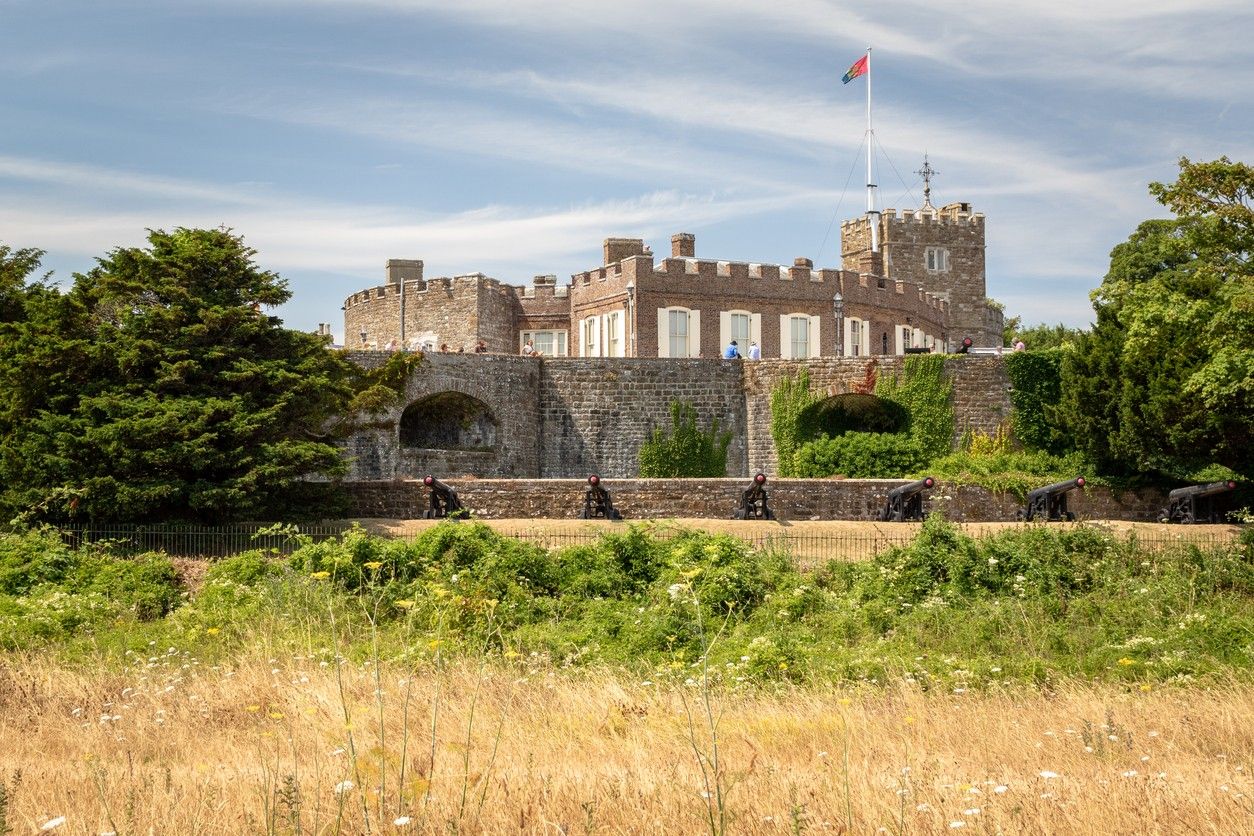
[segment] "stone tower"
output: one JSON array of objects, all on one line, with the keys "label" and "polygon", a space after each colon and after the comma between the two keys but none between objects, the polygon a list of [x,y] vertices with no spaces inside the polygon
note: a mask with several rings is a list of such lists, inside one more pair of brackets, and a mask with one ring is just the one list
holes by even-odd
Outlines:
[{"label": "stone tower", "polygon": [[970,203],[952,203],[935,210],[928,202],[920,211],[905,210],[899,217],[895,209],[884,209],[879,222],[880,252],[871,252],[870,219],[864,217],[842,222],[842,265],[845,269],[880,277],[910,282],[949,302],[949,329],[946,339],[952,348],[958,346],[965,336],[971,338],[975,346],[1001,346],[1003,313],[986,297],[985,252],[985,220],[982,214],[972,212]]}]

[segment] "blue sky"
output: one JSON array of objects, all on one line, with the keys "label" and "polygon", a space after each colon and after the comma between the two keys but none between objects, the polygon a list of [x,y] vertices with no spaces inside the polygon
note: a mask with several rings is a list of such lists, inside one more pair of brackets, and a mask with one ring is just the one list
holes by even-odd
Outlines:
[{"label": "blue sky", "polygon": [[987,216],[988,293],[1027,321],[1085,325],[1092,315],[1087,293],[1101,281],[1111,249],[1143,219],[1165,214],[1146,192],[1148,181],[1173,179],[1178,157],[1254,159],[1254,4],[1221,0],[1060,0],[854,3],[841,0],[645,0],[610,3],[567,0],[109,0],[0,0],[0,242],[47,250],[45,265],[63,280],[115,246],[142,244],[146,228],[230,225],[258,251],[257,263],[286,277],[295,297],[278,312],[293,328],[342,327],[341,302],[353,291],[382,282],[387,258],[423,258],[429,277],[481,271],[517,285],[540,273],[570,274],[598,265],[605,236],[643,237],[662,255],[673,232],[695,232],[699,257],[787,264],[800,255],[836,267],[839,221],[863,210],[864,88],[839,77],[871,45],[881,205],[907,209],[923,201],[917,170],[926,151],[937,170],[932,202],[969,201]]}]

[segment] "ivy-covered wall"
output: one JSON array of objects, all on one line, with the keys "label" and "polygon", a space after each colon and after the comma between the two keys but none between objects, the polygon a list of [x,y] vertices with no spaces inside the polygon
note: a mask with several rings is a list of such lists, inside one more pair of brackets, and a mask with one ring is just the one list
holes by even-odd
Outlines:
[{"label": "ivy-covered wall", "polygon": [[[849,392],[874,392],[880,380],[903,370],[903,357],[828,359],[806,361],[630,358],[618,359],[532,358],[496,354],[478,355],[433,354],[407,372],[403,398],[383,409],[377,426],[365,428],[342,445],[351,458],[350,480],[418,479],[427,472],[522,478],[584,478],[593,471],[611,479],[637,476],[640,450],[654,429],[672,426],[671,405],[676,400],[693,404],[702,428],[717,418],[721,429],[733,432],[727,455],[727,475],[741,479],[761,470],[771,476],[779,475],[776,443],[771,434],[772,394],[775,383],[805,371],[810,380],[808,389],[821,396]],[[454,462],[427,452],[412,460],[401,456],[398,422],[407,405],[441,392],[459,392],[486,404],[497,422],[494,451],[469,453],[484,463]],[[955,443],[968,428],[991,434],[1010,417],[1009,382],[1001,357],[950,357],[942,358],[943,378],[951,384]],[[383,352],[354,352],[351,358],[368,368],[384,365],[391,356]]]}]

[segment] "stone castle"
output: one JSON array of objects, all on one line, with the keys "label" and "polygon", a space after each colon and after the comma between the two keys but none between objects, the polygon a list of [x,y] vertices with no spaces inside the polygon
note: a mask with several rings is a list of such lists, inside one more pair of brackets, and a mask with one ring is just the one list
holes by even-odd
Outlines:
[{"label": "stone castle", "polygon": [[[481,340],[488,352],[516,354],[529,342],[545,357],[715,358],[735,338],[743,354],[756,341],[764,359],[796,359],[900,355],[914,351],[953,351],[968,337],[974,346],[998,346],[1002,338],[1002,312],[986,296],[984,215],[972,212],[969,203],[951,203],[937,210],[927,202],[922,210],[885,210],[877,219],[859,218],[842,223],[841,268],[815,268],[810,258],[797,258],[791,266],[722,261],[697,257],[695,236],[683,232],[672,237],[670,257],[658,261],[642,239],[606,238],[601,266],[572,276],[570,285],[558,285],[555,275],[536,276],[530,286],[511,286],[481,273],[427,279],[420,260],[388,260],[386,284],[353,293],[344,303],[345,344],[348,349],[414,348],[470,352]],[[871,223],[878,223],[878,249],[872,249]]]}]

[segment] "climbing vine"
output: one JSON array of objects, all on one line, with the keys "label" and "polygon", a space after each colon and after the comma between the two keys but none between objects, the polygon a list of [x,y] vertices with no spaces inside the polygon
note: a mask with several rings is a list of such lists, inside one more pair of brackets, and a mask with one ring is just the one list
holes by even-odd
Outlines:
[{"label": "climbing vine", "polygon": [[905,356],[901,375],[882,375],[876,385],[876,396],[895,402],[905,409],[910,415],[909,433],[927,461],[950,451],[955,428],[955,417],[951,400],[952,384],[943,377],[944,356],[931,354]]},{"label": "climbing vine", "polygon": [[796,377],[784,377],[771,390],[771,431],[778,457],[779,476],[792,477],[798,475],[796,453],[804,440],[800,436],[799,420],[804,409],[819,400],[810,391],[810,379],[808,370],[803,368]]},{"label": "climbing vine", "polygon": [[696,409],[686,402],[674,401],[671,405],[672,427],[669,432],[661,428],[656,428],[642,446],[639,454],[640,474],[641,478],[721,477],[726,475],[726,458],[732,435],[730,431],[720,431],[718,418],[713,418],[709,430],[702,430],[698,427]]},{"label": "climbing vine", "polygon": [[1061,369],[1063,349],[1052,349],[1014,352],[1004,358],[1011,385],[1010,399],[1013,407],[1011,422],[1015,437],[1025,448],[1057,453],[1065,452],[1050,419],[1050,413],[1061,397]]}]

